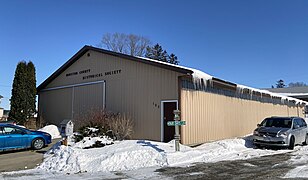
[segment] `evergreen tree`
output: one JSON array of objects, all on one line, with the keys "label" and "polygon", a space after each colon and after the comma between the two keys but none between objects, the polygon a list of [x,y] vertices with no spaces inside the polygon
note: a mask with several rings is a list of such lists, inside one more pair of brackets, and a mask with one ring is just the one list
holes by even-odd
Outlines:
[{"label": "evergreen tree", "polygon": [[282,81],[281,79],[277,81],[276,88],[283,88],[287,85],[285,85],[283,79]]},{"label": "evergreen tree", "polygon": [[30,61],[27,65],[27,101],[27,106],[26,108],[27,112],[27,116],[28,118],[33,117],[36,111],[36,75],[35,68],[34,64]]},{"label": "evergreen tree", "polygon": [[179,60],[178,62],[177,56],[174,55],[176,54],[171,53],[171,55],[169,57],[169,63],[178,65],[179,64]]},{"label": "evergreen tree", "polygon": [[147,47],[147,49],[145,57],[152,59],[173,64],[179,64],[179,62],[177,58],[173,53],[169,56],[166,50],[162,50],[164,49],[158,44],[157,44],[152,47]]},{"label": "evergreen tree", "polygon": [[10,100],[11,102],[11,106],[9,114],[9,119],[14,120],[21,124],[22,124],[26,121],[27,117],[25,109],[26,109],[27,103],[27,98],[26,100],[27,94],[27,90],[26,92],[27,87],[27,83],[26,79],[27,75],[27,67],[26,62],[22,61],[20,62],[19,62],[16,68],[13,83],[12,92],[12,96]]},{"label": "evergreen tree", "polygon": [[154,59],[160,61],[167,62],[167,59],[168,55],[166,51],[162,49],[162,47],[158,44],[157,44],[152,47],[147,47],[147,49],[145,57],[152,59]]},{"label": "evergreen tree", "polygon": [[20,61],[22,62],[19,62],[16,68],[13,83],[11,102],[11,106],[9,115],[9,119],[15,120],[16,122],[20,124],[24,124],[28,119],[34,115],[36,108],[35,110],[36,104],[35,106],[36,100],[36,85],[35,68],[33,63],[29,61],[28,65],[25,61]]}]

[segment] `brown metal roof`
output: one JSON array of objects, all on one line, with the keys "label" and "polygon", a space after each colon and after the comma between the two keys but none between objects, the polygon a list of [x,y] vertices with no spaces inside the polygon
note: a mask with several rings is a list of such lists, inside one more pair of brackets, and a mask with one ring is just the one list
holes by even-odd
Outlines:
[{"label": "brown metal roof", "polygon": [[191,70],[166,64],[160,63],[153,61],[149,61],[142,58],[137,57],[124,54],[106,50],[86,45],[81,49],[72,57],[64,64],[50,76],[42,83],[37,87],[37,92],[38,92],[43,89],[52,81],[63,72],[71,65],[75,62],[88,51],[90,50],[118,57],[133,61],[147,64],[151,65],[170,70],[178,72],[185,74],[192,74],[193,72]]}]

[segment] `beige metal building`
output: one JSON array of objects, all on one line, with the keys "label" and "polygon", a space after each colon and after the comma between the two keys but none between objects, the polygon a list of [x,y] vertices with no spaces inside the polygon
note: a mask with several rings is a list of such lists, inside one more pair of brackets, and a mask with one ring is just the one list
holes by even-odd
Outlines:
[{"label": "beige metal building", "polygon": [[105,109],[109,111],[124,113],[130,115],[134,121],[134,139],[147,139],[167,142],[173,139],[174,127],[167,127],[167,121],[173,120],[173,109],[181,109],[181,119],[186,121],[186,125],[181,127],[181,142],[185,144],[196,144],[208,141],[241,136],[251,133],[256,126],[263,118],[274,115],[291,116],[303,116],[302,112],[306,102],[291,98],[239,85],[216,78],[194,69],[163,63],[153,60],[125,55],[89,46],[85,46],[40,85],[38,91],[39,117],[49,123],[58,124],[64,119],[74,119],[94,108]]}]

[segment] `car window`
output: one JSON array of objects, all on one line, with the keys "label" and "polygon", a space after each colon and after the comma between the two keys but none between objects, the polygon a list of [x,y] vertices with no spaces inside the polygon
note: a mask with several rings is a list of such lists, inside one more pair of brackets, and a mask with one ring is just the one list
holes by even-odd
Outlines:
[{"label": "car window", "polygon": [[0,135],[1,135],[5,134],[3,133],[3,129],[4,128],[0,127]]},{"label": "car window", "polygon": [[307,125],[304,119],[300,119],[300,120],[302,123],[302,127],[307,127]]},{"label": "car window", "polygon": [[287,128],[291,128],[292,122],[292,120],[287,118],[266,118],[266,119],[262,121],[261,126],[266,127],[276,127]]},{"label": "car window", "polygon": [[4,127],[4,129],[3,129],[5,134],[22,134],[23,131],[21,129],[10,127]]},{"label": "car window", "polygon": [[301,120],[300,119],[296,119],[297,122],[300,127],[304,126],[303,125]]},{"label": "car window", "polygon": [[294,119],[293,123],[293,127],[294,129],[297,124],[300,128],[301,127],[301,123],[300,123],[299,119]]}]

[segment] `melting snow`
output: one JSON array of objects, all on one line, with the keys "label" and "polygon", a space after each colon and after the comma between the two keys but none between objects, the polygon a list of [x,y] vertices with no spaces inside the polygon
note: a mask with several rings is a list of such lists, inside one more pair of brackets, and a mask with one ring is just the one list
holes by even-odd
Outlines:
[{"label": "melting snow", "polygon": [[302,147],[296,151],[292,153],[292,157],[291,158],[288,162],[289,163],[295,166],[296,166],[296,168],[289,171],[285,176],[285,178],[308,178],[308,146],[303,146],[305,147]]},{"label": "melting snow", "polygon": [[61,137],[58,127],[54,125],[48,125],[40,129],[37,130],[39,131],[46,132],[50,134],[52,138],[52,139],[61,138]]},{"label": "melting snow", "polygon": [[[201,82],[203,78],[203,82],[206,83],[207,80],[212,80],[213,76],[210,75],[204,72],[193,68],[189,68],[184,66],[176,65],[165,62],[160,61],[147,58],[143,57],[137,57],[139,58],[150,61],[158,63],[176,67],[193,71],[192,75],[194,83],[197,84],[202,84]],[[239,92],[242,92],[243,89],[249,89],[251,92],[252,94],[252,91],[263,93],[270,95],[272,97],[279,97],[282,99],[282,103],[284,101],[295,101],[296,104],[303,104],[308,105],[308,102],[304,101],[301,100],[276,93],[272,93],[272,92],[266,90],[262,90],[246,86],[238,84],[237,83],[237,88]],[[219,77],[218,79],[220,79]]]},{"label": "melting snow", "polygon": [[294,98],[280,94],[276,93],[273,93],[267,90],[262,90],[250,87],[245,86],[243,85],[237,84],[237,88],[241,91],[241,90],[246,89],[250,90],[252,94],[252,91],[266,94],[270,95],[272,97],[279,97],[283,100],[282,101],[286,100],[293,101],[297,102],[295,103],[297,104],[304,104],[308,105],[308,102]]},{"label": "melting snow", "polygon": [[[286,178],[308,178],[308,146],[297,146],[294,151],[290,150],[278,150],[254,149],[250,135],[243,138],[228,139],[204,144],[194,148],[182,145],[180,145],[181,151],[175,153],[174,146],[174,141],[166,143],[144,140],[115,141],[115,144],[100,148],[86,149],[80,149],[79,145],[66,146],[62,146],[59,142],[51,148],[45,155],[44,162],[36,169],[13,172],[1,173],[0,177],[12,177],[12,179],[72,179],[92,179],[93,177],[112,178],[123,178],[123,176],[116,176],[118,171],[122,172],[130,177],[145,179],[152,177],[156,179],[161,176],[154,172],[156,169],[165,166],[189,166],[193,163],[200,162],[208,163],[222,161],[246,159],[269,155],[284,153],[292,153],[293,157],[287,162],[297,167],[286,174]],[[254,164],[245,163],[246,166],[253,168]]]},{"label": "melting snow", "polygon": [[118,141],[111,145],[100,148],[84,149],[80,149],[79,146],[61,146],[58,144],[45,155],[45,161],[37,168],[48,171],[55,171],[68,173],[87,172],[99,172],[122,171],[133,170],[142,168],[171,166],[179,166],[186,165],[197,162],[214,162],[226,160],[246,159],[256,157],[287,152],[287,150],[277,150],[279,151],[270,150],[254,149],[250,137],[245,137],[247,138],[230,139],[209,143],[193,148],[187,146],[181,145],[181,152],[175,152],[174,147],[174,141],[166,143],[144,140],[136,140]]},{"label": "melting snow", "polygon": [[105,136],[103,137],[84,137],[83,140],[80,141],[76,143],[70,142],[74,148],[81,148],[81,149],[90,147],[96,143],[96,142],[100,142],[100,144],[103,144],[108,145],[113,143],[113,140]]}]

